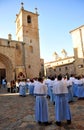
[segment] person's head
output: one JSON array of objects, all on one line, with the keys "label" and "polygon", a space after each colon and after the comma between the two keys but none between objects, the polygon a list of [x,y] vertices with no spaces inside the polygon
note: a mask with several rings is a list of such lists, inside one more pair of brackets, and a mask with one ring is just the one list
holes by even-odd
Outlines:
[{"label": "person's head", "polygon": [[57,79],[60,80],[62,80],[62,75],[58,75]]},{"label": "person's head", "polygon": [[43,82],[43,78],[39,77],[38,80],[39,82]]}]

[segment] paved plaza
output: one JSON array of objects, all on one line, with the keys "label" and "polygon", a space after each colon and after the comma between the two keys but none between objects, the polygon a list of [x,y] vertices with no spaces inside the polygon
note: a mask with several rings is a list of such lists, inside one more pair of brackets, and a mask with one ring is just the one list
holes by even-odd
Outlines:
[{"label": "paved plaza", "polygon": [[35,97],[27,94],[27,96],[26,97],[22,97],[17,93],[8,93],[5,88],[0,88],[0,130],[84,130],[84,99],[77,100],[79,99],[75,98],[74,101],[75,102],[70,103],[70,107],[72,115],[72,123],[71,125],[67,125],[65,120],[62,122],[62,126],[60,127],[55,124],[55,117],[54,106],[50,101],[48,98],[49,114],[49,121],[52,121],[52,125],[48,126],[41,126],[35,122],[34,111],[35,101]]}]

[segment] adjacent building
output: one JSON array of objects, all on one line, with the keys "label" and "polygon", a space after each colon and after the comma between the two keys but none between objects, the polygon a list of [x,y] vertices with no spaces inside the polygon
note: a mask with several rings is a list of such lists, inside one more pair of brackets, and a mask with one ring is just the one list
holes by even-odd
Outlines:
[{"label": "adjacent building", "polygon": [[66,75],[76,74],[77,75],[84,75],[84,25],[81,26],[75,29],[70,31],[70,33],[72,37],[73,44],[73,48],[74,56],[67,56],[67,52],[63,49],[61,52],[62,54],[61,58],[56,52],[54,52],[53,57],[53,61],[45,63],[45,76],[55,76],[59,74]]}]

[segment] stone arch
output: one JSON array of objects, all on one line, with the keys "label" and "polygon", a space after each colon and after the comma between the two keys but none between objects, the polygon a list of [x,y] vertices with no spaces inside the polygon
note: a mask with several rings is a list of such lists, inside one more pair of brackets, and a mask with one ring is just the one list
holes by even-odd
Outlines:
[{"label": "stone arch", "polygon": [[9,81],[13,79],[14,79],[13,76],[13,65],[10,59],[8,59],[10,58],[5,55],[0,53],[0,61],[5,67],[6,71],[6,75],[7,81]]}]

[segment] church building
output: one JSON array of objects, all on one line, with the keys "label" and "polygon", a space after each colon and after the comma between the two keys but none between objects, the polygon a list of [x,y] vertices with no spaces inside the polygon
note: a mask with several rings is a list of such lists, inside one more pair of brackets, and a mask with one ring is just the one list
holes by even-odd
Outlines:
[{"label": "church building", "polygon": [[41,68],[40,57],[40,50],[39,35],[38,18],[39,15],[37,11],[37,8],[35,8],[35,13],[25,10],[23,6],[23,3],[21,3],[21,8],[18,14],[16,14],[16,21],[15,19],[16,27],[16,40],[12,40],[12,35],[10,34],[8,34],[8,39],[6,39],[0,38],[0,83],[2,79],[3,78],[7,77],[7,81],[13,80],[17,79],[20,75],[22,75],[26,78],[31,78],[38,77],[41,72],[40,73]]}]

